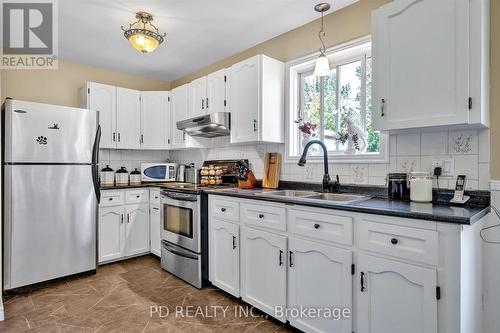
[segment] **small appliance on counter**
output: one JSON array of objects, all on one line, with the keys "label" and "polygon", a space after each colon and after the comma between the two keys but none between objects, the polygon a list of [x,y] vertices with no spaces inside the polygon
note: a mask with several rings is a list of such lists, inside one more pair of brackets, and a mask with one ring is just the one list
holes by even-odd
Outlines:
[{"label": "small appliance on counter", "polygon": [[465,191],[466,183],[466,176],[464,175],[458,175],[457,178],[454,194],[453,198],[450,201],[450,203],[461,204],[465,204],[470,198],[470,196],[464,195]]},{"label": "small appliance on counter", "polygon": [[176,182],[177,165],[176,163],[141,163],[141,182]]},{"label": "small appliance on counter", "polygon": [[141,185],[141,173],[136,167],[130,174],[130,185]]},{"label": "small appliance on counter", "polygon": [[123,165],[120,169],[115,172],[115,182],[116,186],[125,186],[129,185],[129,176],[128,172],[124,166]]},{"label": "small appliance on counter", "polygon": [[190,163],[187,167],[185,173],[185,180],[187,183],[198,184],[198,169],[196,168],[194,163]]},{"label": "small appliance on counter", "polygon": [[109,186],[114,186],[114,170],[107,165],[106,166],[106,167],[101,170],[100,177],[100,186],[104,187]]},{"label": "small appliance on counter", "polygon": [[179,164],[177,169],[176,182],[185,182],[186,165],[182,164]]},{"label": "small appliance on counter", "polygon": [[410,197],[411,201],[418,202],[432,202],[432,180],[429,172],[410,172]]},{"label": "small appliance on counter", "polygon": [[408,173],[389,173],[387,177],[388,187],[388,198],[395,200],[410,200],[410,190],[408,177]]}]

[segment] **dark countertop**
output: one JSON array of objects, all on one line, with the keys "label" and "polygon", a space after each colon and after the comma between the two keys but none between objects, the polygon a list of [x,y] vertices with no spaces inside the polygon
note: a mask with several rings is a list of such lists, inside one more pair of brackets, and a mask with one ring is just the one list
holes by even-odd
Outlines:
[{"label": "dark countertop", "polygon": [[[256,189],[220,188],[174,189],[168,187],[173,183],[143,183],[139,185],[116,186],[110,187],[101,187],[101,190],[113,190],[152,187],[192,193],[204,192],[210,194],[243,198],[308,206],[313,207],[326,208],[365,213],[442,222],[462,224],[473,224],[490,212],[489,195],[479,191],[468,193],[474,196],[472,201],[476,204],[465,206],[453,206],[448,204],[450,193],[440,194],[433,203],[420,203],[395,200],[391,200],[382,195],[388,190],[382,187],[372,187],[344,186],[340,192],[348,193],[365,194],[371,196],[371,199],[345,204],[322,200],[314,200],[292,197],[264,196],[263,193],[276,190]],[[291,183],[281,182],[280,187],[291,189],[298,189],[316,191],[320,191],[321,185],[317,184]]]},{"label": "dark countertop", "polygon": [[204,192],[211,194],[267,201],[301,205],[313,207],[327,208],[364,213],[392,216],[441,222],[445,222],[461,224],[473,224],[490,212],[490,206],[478,206],[470,207],[454,206],[432,203],[421,203],[393,200],[383,198],[375,197],[371,199],[345,204],[323,200],[321,201],[302,198],[288,197],[273,197],[262,194],[271,190],[255,189],[251,190],[231,189],[209,189]]}]

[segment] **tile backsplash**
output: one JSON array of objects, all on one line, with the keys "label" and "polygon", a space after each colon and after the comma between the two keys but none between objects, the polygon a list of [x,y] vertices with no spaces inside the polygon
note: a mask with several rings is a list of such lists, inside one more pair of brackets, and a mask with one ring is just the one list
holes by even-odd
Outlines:
[{"label": "tile backsplash", "polygon": [[100,149],[99,154],[99,167],[102,168],[109,164],[114,171],[118,170],[121,166],[125,166],[128,171],[131,172],[136,168],[140,171],[140,162],[165,162],[169,157],[169,151],[160,151],[138,150],[128,150],[106,149]]},{"label": "tile backsplash", "polygon": [[[468,176],[467,189],[474,189],[489,190],[490,175],[489,168],[489,149],[490,145],[489,130],[429,129],[423,129],[414,131],[390,135],[389,144],[390,158],[388,163],[357,163],[345,164],[330,162],[329,168],[332,175],[338,174],[342,183],[359,184],[385,185],[387,172],[432,171],[432,163],[434,159],[451,159],[454,163],[453,177],[440,177],[438,185],[442,188],[454,188],[456,175],[463,174]],[[199,168],[204,160],[217,159],[229,159],[248,158],[257,178],[261,178],[264,166],[264,153],[269,152],[279,152],[284,155],[284,144],[257,144],[230,146],[226,145],[219,148],[170,151],[170,159],[175,162],[184,163],[194,162]],[[281,180],[316,182],[321,182],[323,171],[323,163],[308,163],[304,167],[300,167],[294,163],[282,163]],[[433,186],[437,186],[435,179]]]}]

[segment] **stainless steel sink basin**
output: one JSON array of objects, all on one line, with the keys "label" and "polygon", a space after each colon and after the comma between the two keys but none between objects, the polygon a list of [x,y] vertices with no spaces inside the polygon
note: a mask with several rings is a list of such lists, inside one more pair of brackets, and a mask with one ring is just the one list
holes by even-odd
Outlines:
[{"label": "stainless steel sink basin", "polygon": [[268,192],[263,192],[262,195],[270,196],[289,197],[308,197],[317,195],[317,193],[315,192],[310,191],[290,190],[282,190],[278,191]]},{"label": "stainless steel sink basin", "polygon": [[330,201],[346,203],[351,203],[357,201],[365,200],[369,199],[369,197],[361,195],[348,194],[336,193],[321,193],[313,196],[309,196],[308,199],[314,199]]}]

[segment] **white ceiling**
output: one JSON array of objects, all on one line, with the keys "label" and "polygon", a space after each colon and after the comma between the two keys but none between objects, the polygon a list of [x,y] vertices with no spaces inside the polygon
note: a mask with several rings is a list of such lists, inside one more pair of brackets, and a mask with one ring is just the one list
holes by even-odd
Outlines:
[{"label": "white ceiling", "polygon": [[[61,0],[59,4],[59,54],[61,58],[167,81],[172,81],[215,62],[300,26],[319,17],[312,7],[322,0],[132,0]],[[124,37],[120,26],[128,27],[128,23],[134,21],[136,11],[147,11],[154,15],[154,24],[163,32],[167,33],[164,43],[155,51],[149,54],[142,54],[132,48]],[[330,13],[353,3],[358,0],[334,0]]]}]

